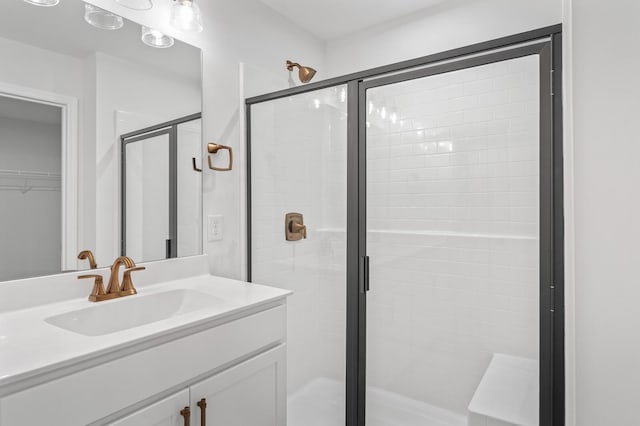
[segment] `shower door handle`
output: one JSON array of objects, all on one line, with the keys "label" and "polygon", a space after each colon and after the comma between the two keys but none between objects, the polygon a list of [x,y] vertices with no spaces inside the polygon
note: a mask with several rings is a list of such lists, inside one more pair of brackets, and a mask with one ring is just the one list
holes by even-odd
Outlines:
[{"label": "shower door handle", "polygon": [[370,290],[370,286],[369,282],[370,280],[369,273],[370,267],[369,256],[362,256],[360,259],[360,292],[364,294]]},{"label": "shower door handle", "polygon": [[165,247],[166,259],[170,259],[171,258],[172,250],[172,240],[170,239],[166,239],[165,243]]}]

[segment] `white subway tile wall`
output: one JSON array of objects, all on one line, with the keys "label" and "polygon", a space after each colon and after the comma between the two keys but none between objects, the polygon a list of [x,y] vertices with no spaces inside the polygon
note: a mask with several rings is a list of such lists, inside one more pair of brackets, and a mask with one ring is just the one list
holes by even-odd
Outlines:
[{"label": "white subway tile wall", "polygon": [[[344,383],[346,348],[346,163],[347,142],[346,87],[338,87],[255,105],[252,109],[252,277],[254,282],[294,290],[288,301],[288,393],[290,397],[289,410],[291,419],[300,419],[299,413],[304,413],[299,423],[291,426],[307,426],[317,420],[304,417],[321,411],[323,417],[345,418],[336,411],[344,410],[344,384],[330,401],[319,398],[296,398],[297,394],[307,392],[310,385],[327,381]],[[308,238],[294,243],[285,241],[285,215],[289,212],[303,213]]]},{"label": "white subway tile wall", "polygon": [[371,258],[371,291],[368,296],[367,340],[367,384],[463,414],[494,352],[538,359],[539,313],[538,275],[539,87],[538,58],[531,56],[368,90],[367,161],[368,254]]}]

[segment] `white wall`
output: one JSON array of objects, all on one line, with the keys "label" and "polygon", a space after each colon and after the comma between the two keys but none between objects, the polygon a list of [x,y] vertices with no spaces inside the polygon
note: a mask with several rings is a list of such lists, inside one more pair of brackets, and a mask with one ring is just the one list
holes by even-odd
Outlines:
[{"label": "white wall", "polygon": [[330,40],[327,44],[326,68],[329,76],[335,76],[436,53],[447,50],[560,23],[562,19],[562,0],[453,0],[447,1],[406,17],[341,38]]},{"label": "white wall", "polygon": [[563,114],[564,136],[563,144],[564,156],[564,197],[565,235],[565,398],[566,426],[576,426],[576,364],[575,327],[575,293],[576,289],[575,280],[575,243],[574,160],[574,132],[573,63],[573,39],[572,0],[563,0]]},{"label": "white wall", "polygon": [[202,205],[202,181],[201,174],[192,170],[192,158],[200,159],[202,136],[202,120],[197,120],[178,126],[178,162],[179,166],[178,171],[178,236],[178,257],[197,255],[202,253],[203,232]]},{"label": "white wall", "polygon": [[573,60],[575,157],[576,307],[576,366],[577,426],[624,425],[638,425],[637,402],[640,398],[640,320],[638,276],[640,227],[640,203],[638,196],[640,145],[638,140],[637,117],[640,110],[640,86],[637,82],[640,74],[640,3],[634,0],[579,0],[573,2]]},{"label": "white wall", "polygon": [[[11,58],[11,60],[3,60],[0,70],[0,81],[6,83],[73,97],[81,98],[83,93],[83,74],[82,61],[76,58],[60,54],[54,52],[0,37],[0,58]],[[41,65],[47,63],[47,70],[44,74]]]}]

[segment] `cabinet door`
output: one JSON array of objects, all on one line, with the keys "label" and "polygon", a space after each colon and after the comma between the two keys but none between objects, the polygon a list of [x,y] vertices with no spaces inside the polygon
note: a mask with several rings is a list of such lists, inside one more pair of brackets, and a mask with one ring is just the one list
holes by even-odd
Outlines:
[{"label": "cabinet door", "polygon": [[[221,426],[286,426],[286,373],[285,368],[286,352],[284,344],[279,346],[220,373],[191,387],[192,425]],[[202,422],[201,414],[203,410],[197,405],[202,399],[206,399],[206,423]]]},{"label": "cabinet door", "polygon": [[189,404],[189,390],[185,389],[158,402],[137,411],[128,416],[109,424],[111,426],[184,426],[184,419],[179,412]]}]

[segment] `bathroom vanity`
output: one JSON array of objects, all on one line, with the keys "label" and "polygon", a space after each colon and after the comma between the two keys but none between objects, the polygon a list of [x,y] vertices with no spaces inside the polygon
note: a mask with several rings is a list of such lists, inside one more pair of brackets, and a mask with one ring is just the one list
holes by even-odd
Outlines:
[{"label": "bathroom vanity", "polygon": [[285,346],[286,342],[286,301],[287,291],[208,275],[205,256],[149,263],[146,271],[138,276],[138,295],[93,304],[86,299],[90,288],[77,280],[77,273],[0,283],[0,425],[155,425],[232,425],[273,426],[285,424],[286,400]]}]

